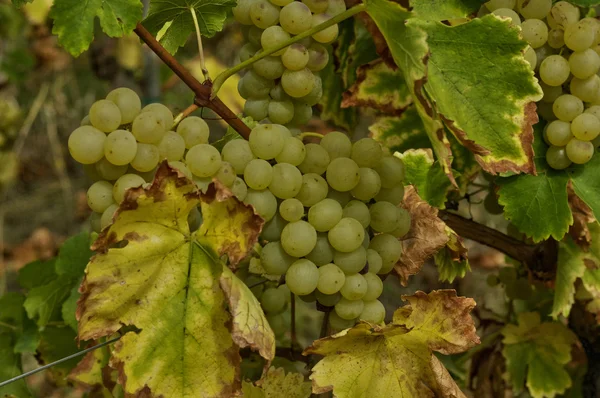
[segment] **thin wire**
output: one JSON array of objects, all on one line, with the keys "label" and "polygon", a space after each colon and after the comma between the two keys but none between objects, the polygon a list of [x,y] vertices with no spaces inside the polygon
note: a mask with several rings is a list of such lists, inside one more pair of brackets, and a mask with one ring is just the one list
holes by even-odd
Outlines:
[{"label": "thin wire", "polygon": [[65,362],[69,360],[85,354],[96,349],[101,348],[105,346],[115,342],[121,338],[121,336],[112,339],[105,342],[89,348],[56,361],[45,365],[22,374],[5,381],[0,382],[0,387],[2,387],[34,374],[40,372],[58,364]]}]

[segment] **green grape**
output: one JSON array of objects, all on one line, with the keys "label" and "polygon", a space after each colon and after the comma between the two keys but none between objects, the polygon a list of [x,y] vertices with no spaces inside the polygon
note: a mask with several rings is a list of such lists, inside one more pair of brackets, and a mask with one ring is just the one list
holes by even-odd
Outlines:
[{"label": "green grape", "polygon": [[243,201],[245,198],[247,194],[248,190],[246,185],[243,179],[236,177],[236,178],[231,188],[232,192],[238,200]]},{"label": "green grape", "polygon": [[98,181],[91,185],[86,194],[88,206],[95,212],[100,213],[104,212],[108,207],[114,203],[112,195],[113,188],[112,184],[106,181]]},{"label": "green grape", "polygon": [[[316,41],[324,44],[333,42],[338,36],[339,32],[339,28],[337,24],[335,24],[318,32],[313,34],[312,38]],[[312,16],[312,27],[315,27],[324,23],[332,18],[327,14],[316,14]]]},{"label": "green grape", "polygon": [[327,197],[328,189],[327,182],[319,175],[312,173],[302,175],[303,180],[302,187],[296,197],[305,207],[310,207]]},{"label": "green grape", "polygon": [[396,206],[400,204],[403,200],[404,196],[404,186],[400,184],[392,188],[387,189],[383,187],[375,197],[375,200],[379,202],[384,201],[389,202]]},{"label": "green grape", "polygon": [[82,164],[92,164],[97,162],[104,157],[104,145],[106,138],[106,134],[99,130],[91,126],[80,126],[70,134],[68,141],[68,148],[71,155],[76,161]]},{"label": "green grape", "polygon": [[268,187],[272,180],[273,174],[273,170],[271,165],[266,161],[262,159],[254,159],[249,162],[244,171],[244,179],[248,187],[257,190],[262,190]]},{"label": "green grape", "polygon": [[334,252],[333,259],[334,264],[338,266],[341,269],[347,274],[354,274],[359,272],[364,269],[367,261],[367,253],[365,248],[362,245],[353,251],[347,253],[336,251]]},{"label": "green grape", "polygon": [[385,307],[379,300],[365,301],[363,310],[359,316],[359,319],[374,324],[379,324],[383,322],[385,318]]},{"label": "green grape", "polygon": [[399,260],[402,254],[402,246],[398,239],[389,234],[381,234],[375,236],[371,241],[369,248],[375,250],[381,256],[382,262],[382,267],[378,273],[381,274],[388,274]]},{"label": "green grape", "polygon": [[222,161],[220,154],[216,148],[208,144],[199,144],[189,149],[185,157],[187,167],[188,167],[193,174],[199,177],[210,177],[217,173],[221,166]]},{"label": "green grape", "polygon": [[303,180],[302,173],[293,165],[285,163],[279,163],[273,166],[272,179],[268,189],[278,198],[283,199],[287,199],[292,198],[298,194],[303,184]]},{"label": "green grape", "polygon": [[363,276],[367,284],[367,290],[365,294],[362,298],[365,301],[370,301],[375,300],[380,297],[383,291],[383,283],[380,277],[373,273],[370,272],[361,276]]},{"label": "green grape", "polygon": [[504,19],[509,19],[511,20],[511,24],[515,26],[519,26],[521,25],[521,21],[519,16],[516,12],[511,9],[504,8],[500,8],[495,10],[491,13],[493,14]]},{"label": "green grape", "polygon": [[227,162],[221,162],[221,166],[215,176],[222,184],[226,186],[231,188],[235,182],[236,178],[236,175],[232,165]]},{"label": "green grape", "polygon": [[[264,30],[261,36],[261,45],[264,50],[268,50],[273,49],[280,46],[286,42],[291,38],[290,34],[283,29],[282,27],[278,26],[271,26]],[[287,47],[284,48],[272,54],[275,56],[280,56],[285,53]]]},{"label": "green grape", "polygon": [[342,219],[342,207],[338,202],[332,199],[325,198],[311,207],[308,213],[308,222],[319,232],[324,232],[328,231],[336,225]]},{"label": "green grape", "polygon": [[115,204],[111,204],[102,214],[100,220],[100,225],[101,229],[103,229],[109,226],[113,222],[113,218],[115,214],[119,207]]},{"label": "green grape", "polygon": [[537,63],[537,55],[534,49],[530,46],[528,46],[524,54],[524,56],[525,60],[529,63],[532,70],[536,69]]},{"label": "green grape", "polygon": [[132,126],[132,132],[139,143],[149,143],[151,144],[160,142],[166,132],[157,115],[149,112],[142,112],[134,120]]},{"label": "green grape", "polygon": [[355,325],[355,320],[353,319],[347,320],[342,318],[334,311],[330,313],[329,318],[329,324],[332,329],[340,331],[345,330],[351,328]]},{"label": "green grape", "polygon": [[245,82],[243,77],[238,81],[237,88],[238,92],[241,97],[246,100],[250,98],[253,93],[246,87]]},{"label": "green grape", "polygon": [[201,118],[194,116],[189,116],[181,121],[177,127],[177,133],[183,137],[187,150],[199,144],[207,144],[209,137],[209,128],[206,122]]},{"label": "green grape", "polygon": [[268,105],[268,116],[269,120],[273,123],[280,124],[287,124],[293,119],[294,115],[294,103],[288,100],[282,101],[277,101],[271,100]]},{"label": "green grape", "polygon": [[570,161],[576,164],[583,164],[588,162],[592,158],[595,149],[593,144],[588,141],[583,141],[573,138],[566,146],[566,154]]},{"label": "green grape", "polygon": [[110,162],[105,158],[103,158],[95,164],[95,168],[100,177],[105,180],[112,181],[116,180],[128,171],[128,166],[126,165],[117,166]]},{"label": "green grape", "polygon": [[255,26],[249,26],[247,34],[247,38],[250,44],[256,46],[257,50],[261,47],[261,38],[263,31],[263,30]]},{"label": "green grape", "polygon": [[112,90],[107,96],[106,99],[116,104],[119,109],[121,116],[120,124],[126,124],[131,123],[140,112],[141,110],[141,101],[136,92],[128,88],[123,87]]},{"label": "green grape", "polygon": [[312,90],[304,96],[298,99],[300,102],[310,106],[314,106],[318,104],[321,99],[323,95],[323,89],[322,80],[320,76],[313,74],[313,80],[314,82]]},{"label": "green grape", "polygon": [[294,115],[292,119],[289,123],[295,126],[301,126],[307,124],[312,119],[313,111],[311,106],[307,104],[299,102],[294,102]]},{"label": "green grape", "polygon": [[306,67],[313,72],[317,72],[322,70],[326,67],[329,62],[329,53],[326,48],[322,44],[315,43],[308,47],[309,58]]},{"label": "green grape", "polygon": [[279,208],[279,212],[282,218],[288,222],[292,222],[300,220],[304,215],[304,208],[302,204],[298,199],[294,198],[289,198],[281,202]]},{"label": "green grape", "polygon": [[577,97],[582,101],[589,102],[594,102],[600,93],[600,76],[595,74],[590,77],[586,79],[581,79],[575,78],[571,79],[570,88],[571,94]]},{"label": "green grape", "polygon": [[112,193],[115,203],[120,204],[124,200],[126,191],[131,188],[141,187],[146,182],[141,176],[134,174],[124,174],[114,184]]},{"label": "green grape", "polygon": [[[182,159],[186,148],[185,141],[182,136],[177,133],[173,131],[167,132],[158,145],[160,159],[166,159],[170,161],[177,161]],[[131,134],[131,138],[136,139]]]},{"label": "green grape", "polygon": [[329,263],[322,266],[318,269],[319,273],[319,279],[317,287],[318,291],[327,295],[332,295],[340,291],[346,280],[346,276],[342,270],[337,266],[333,264]]},{"label": "green grape", "polygon": [[233,167],[237,175],[242,175],[248,163],[255,158],[253,154],[248,141],[241,139],[237,139],[227,142],[224,146],[221,153],[223,160],[231,164]]},{"label": "green grape", "polygon": [[281,61],[285,67],[290,70],[300,70],[305,68],[308,63],[309,59],[309,52],[307,48],[303,45],[299,43],[294,43],[287,48],[281,57]]},{"label": "green grape", "polygon": [[364,302],[361,300],[350,300],[343,298],[335,305],[335,313],[341,318],[347,320],[351,320],[356,318],[360,316],[364,308]]},{"label": "green grape", "polygon": [[397,208],[391,202],[380,201],[371,205],[370,208],[371,221],[370,226],[376,231],[385,233],[393,231],[396,227],[398,220]]},{"label": "green grape", "polygon": [[[326,172],[326,179],[330,186],[334,189],[341,192],[346,192],[355,188],[359,183],[361,175],[358,166],[355,161],[349,158],[339,157],[332,161],[327,167]],[[319,147],[323,153],[328,153],[321,147]]]},{"label": "green grape", "polygon": [[556,52],[554,49],[547,45],[542,46],[542,47],[535,49],[537,62],[536,67],[537,70],[541,67],[541,63],[549,56],[555,54]]},{"label": "green grape", "polygon": [[173,115],[169,108],[162,104],[158,103],[153,103],[144,107],[141,111],[142,113],[146,112],[151,113],[157,116],[161,122],[164,131],[168,131],[172,128],[174,124],[174,120]]},{"label": "green grape", "polygon": [[[590,113],[583,113],[575,118],[570,125],[572,134],[578,139],[584,141],[591,141],[595,139],[600,133],[600,120],[594,115]],[[567,145],[568,141],[562,144],[552,144],[558,146],[562,146]]]},{"label": "green grape", "polygon": [[284,143],[282,151],[274,159],[279,163],[286,163],[290,164],[294,166],[299,166],[304,160],[306,156],[306,150],[304,145],[301,140],[294,137],[288,137],[284,139]]},{"label": "green grape", "polygon": [[266,272],[271,275],[284,275],[288,269],[296,259],[285,252],[279,241],[268,242],[262,249],[260,257],[261,263]]},{"label": "green grape", "polygon": [[315,290],[314,294],[319,304],[320,304],[327,307],[333,307],[340,301],[342,297],[340,293],[339,292],[332,294],[325,294],[319,291],[320,290]]},{"label": "green grape", "polygon": [[285,68],[282,62],[281,57],[277,56],[268,56],[256,61],[253,65],[253,69],[255,73],[264,78],[274,80],[280,78],[284,72]]},{"label": "green grape", "polygon": [[202,193],[206,193],[207,192],[209,187],[212,183],[212,177],[208,177],[200,178],[202,177],[193,176],[192,179],[198,188]]},{"label": "green grape", "polygon": [[102,213],[100,213],[92,212],[89,218],[90,227],[91,231],[98,233],[100,233],[101,229],[101,219]]},{"label": "green grape", "polygon": [[339,223],[328,232],[328,238],[331,245],[338,251],[347,253],[355,250],[359,248],[363,242],[365,232],[360,222],[352,218],[342,218]]},{"label": "green grape", "polygon": [[305,157],[302,163],[298,167],[302,173],[306,174],[313,173],[319,175],[325,173],[328,168],[330,161],[329,155],[325,149],[319,145],[314,143],[310,143],[305,145]]},{"label": "green grape", "polygon": [[[533,48],[539,48],[547,42],[548,38],[548,27],[542,20],[538,19],[527,19],[521,23],[521,30],[523,37],[529,44]],[[535,62],[533,62],[533,67],[535,67]]]},{"label": "green grape", "polygon": [[329,6],[326,12],[328,14],[332,16],[335,16],[340,14],[346,11],[346,5],[344,0],[329,0]]},{"label": "green grape", "polygon": [[131,162],[131,166],[136,170],[140,172],[147,172],[152,170],[156,168],[158,164],[160,156],[159,151],[157,146],[150,144],[143,144],[141,143],[137,145],[137,151],[134,158]]},{"label": "green grape", "polygon": [[258,98],[253,98],[251,97],[245,102],[244,107],[244,115],[248,116],[257,121],[265,119],[268,115],[268,111],[270,102],[269,98],[264,97]]},{"label": "green grape", "polygon": [[592,46],[596,34],[595,21],[593,26],[584,19],[576,23],[566,26],[564,36],[565,45],[570,49],[576,52],[584,51],[585,50]]},{"label": "green grape", "polygon": [[570,74],[569,62],[565,58],[560,55],[550,55],[541,62],[539,72],[543,82],[551,86],[559,86],[566,82]]},{"label": "green grape", "polygon": [[276,6],[268,1],[266,0],[255,0],[249,9],[250,13],[250,18],[254,25],[262,29],[266,29],[271,26],[275,25],[279,22],[280,14],[280,7]]},{"label": "green grape", "polygon": [[362,299],[367,292],[368,287],[367,282],[363,276],[364,275],[358,274],[346,275],[345,282],[340,291],[341,295],[345,298],[349,300],[357,300]]},{"label": "green grape", "polygon": [[370,241],[369,231],[365,229],[363,242],[362,243],[362,247],[366,249],[369,247]]},{"label": "green grape", "polygon": [[284,138],[281,131],[286,127],[272,124],[264,124],[262,125],[258,125],[250,132],[249,141],[250,147],[254,155],[261,159],[268,160],[273,159],[282,152],[284,143]]},{"label": "green grape", "polygon": [[522,16],[528,20],[535,18],[540,20],[545,18],[550,11],[552,7],[552,0],[517,0],[517,10]]},{"label": "green grape", "polygon": [[495,193],[491,192],[489,192],[485,198],[483,203],[485,210],[489,213],[493,215],[497,215],[501,214],[505,211],[504,210],[503,206],[499,204],[498,200]]},{"label": "green grape", "polygon": [[92,105],[89,112],[90,122],[94,127],[103,132],[108,133],[117,129],[121,123],[121,114],[118,106],[114,102],[107,100],[99,100]]},{"label": "green grape", "polygon": [[401,238],[405,236],[410,230],[412,221],[412,218],[409,212],[402,208],[396,208],[397,215],[398,221],[394,230],[390,234],[397,238]]},{"label": "green grape", "polygon": [[115,130],[107,136],[104,142],[104,157],[111,163],[118,166],[126,165],[134,160],[138,147],[136,139],[133,134],[126,130]]},{"label": "green grape", "polygon": [[570,141],[573,136],[571,132],[571,123],[559,120],[555,120],[548,124],[546,130],[546,136],[548,141],[551,145],[560,146],[564,146]]},{"label": "green grape", "polygon": [[91,124],[90,120],[89,115],[87,115],[81,120],[80,125],[81,126],[91,126]]},{"label": "green grape", "polygon": [[378,164],[374,168],[379,175],[381,179],[381,186],[384,188],[392,188],[403,182],[405,178],[405,169],[404,164],[402,160],[394,156],[384,156]]},{"label": "green grape", "polygon": [[334,251],[327,238],[327,234],[323,233],[319,233],[317,236],[317,240],[314,249],[305,257],[314,263],[318,266],[322,266],[329,263],[333,262]]},{"label": "green grape", "polygon": [[378,194],[381,188],[381,180],[379,174],[374,170],[370,168],[359,168],[359,175],[360,177],[358,185],[351,190],[352,195],[356,198],[363,201],[368,201],[374,197]]},{"label": "green grape", "polygon": [[255,0],[238,0],[236,6],[232,10],[235,20],[244,25],[252,25],[253,23],[250,17],[250,7],[254,4]]},{"label": "green grape", "polygon": [[286,300],[287,304],[291,302],[291,292],[285,283],[277,287],[280,290],[284,293]]},{"label": "green grape", "polygon": [[371,219],[369,209],[365,203],[355,200],[351,200],[343,209],[343,217],[348,217],[353,218],[360,222],[364,229],[369,226]]},{"label": "green grape", "polygon": [[341,206],[345,206],[353,199],[350,193],[348,192],[341,192],[331,189],[330,189],[327,196],[328,198],[336,200]]},{"label": "green grape", "polygon": [[244,200],[244,203],[252,205],[255,209],[255,212],[263,218],[267,222],[273,218],[277,211],[277,200],[273,195],[268,189],[256,191],[258,190],[248,189],[247,194]]},{"label": "green grape", "polygon": [[[565,45],[564,38],[564,30],[560,28],[553,28],[555,29],[551,29],[548,33],[548,39],[547,43],[551,48],[556,49],[560,49]],[[573,68],[572,64],[570,67]]]},{"label": "green grape", "polygon": [[349,158],[351,154],[352,148],[352,144],[349,137],[345,134],[337,131],[332,132],[328,133],[321,139],[320,144],[328,153],[331,160],[338,158]]},{"label": "green grape", "polygon": [[378,274],[382,267],[382,259],[378,252],[372,249],[368,248],[367,251],[367,255],[368,271],[369,273]]},{"label": "green grape", "polygon": [[183,175],[189,179],[193,179],[194,178],[191,172],[187,166],[182,162],[178,161],[168,161],[169,166],[177,170],[183,174]]},{"label": "green grape", "polygon": [[297,35],[311,28],[312,24],[312,13],[308,6],[300,2],[295,1],[285,6],[281,9],[280,16],[280,24],[283,29],[293,35]]},{"label": "green grape", "polygon": [[600,120],[600,106],[598,105],[592,105],[584,111],[584,113],[589,114],[591,114],[595,116]]},{"label": "green grape", "polygon": [[549,86],[542,82],[540,82],[540,85],[543,91],[544,95],[542,99],[543,103],[553,103],[557,98],[563,94],[563,91],[561,86]]},{"label": "green grape", "polygon": [[243,91],[247,92],[252,97],[264,97],[268,96],[270,91],[274,86],[274,81],[269,79],[265,79],[254,72],[254,70],[249,70],[242,78]]},{"label": "green grape", "polygon": [[299,296],[311,294],[317,287],[320,275],[319,271],[315,264],[308,260],[304,259],[301,259],[294,262],[289,268],[286,273],[286,283],[291,292]]},{"label": "green grape", "polygon": [[[292,97],[299,98],[309,95],[315,86],[315,77],[311,71],[307,68],[297,70],[286,70],[283,74],[281,80],[281,84],[286,93]],[[289,5],[295,4],[293,3]]]},{"label": "green grape", "polygon": [[582,79],[586,79],[597,73],[600,68],[600,56],[593,49],[587,49],[581,52],[575,52],[570,55],[569,60],[569,64],[571,73],[577,78]]},{"label": "green grape", "polygon": [[308,6],[311,12],[316,13],[321,13],[326,12],[329,7],[329,0],[302,0],[302,2]]},{"label": "green grape", "polygon": [[282,84],[277,84],[270,90],[269,94],[270,98],[274,100],[280,101],[287,100],[291,100],[290,96],[286,94],[281,85]]},{"label": "green grape", "polygon": [[364,138],[359,140],[354,143],[352,149],[351,158],[357,163],[359,167],[368,167],[375,168],[381,160],[383,156],[383,152],[379,143],[371,138]]},{"label": "green grape", "polygon": [[239,54],[240,62],[244,62],[251,58],[260,50],[260,46],[250,43],[246,43],[245,45],[240,48]]},{"label": "green grape", "polygon": [[317,233],[313,226],[307,222],[302,220],[288,223],[284,228],[281,237],[281,243],[285,251],[290,255],[296,257],[302,257],[308,255],[315,247],[317,239]]},{"label": "green grape", "polygon": [[276,337],[280,337],[284,336],[288,329],[288,323],[282,313],[275,314],[270,314],[266,315],[267,320]]},{"label": "green grape", "polygon": [[264,290],[264,291],[260,299],[261,306],[266,313],[277,313],[282,311],[287,305],[286,297],[284,292],[276,288],[268,288]]},{"label": "green grape", "polygon": [[514,9],[516,4],[516,0],[490,0],[483,4],[490,12],[496,11],[494,10],[501,8]]},{"label": "green grape", "polygon": [[553,107],[553,111],[557,118],[561,120],[566,122],[570,122],[577,116],[583,113],[584,107],[583,103],[580,99],[573,95],[567,94],[563,94],[554,101]]}]

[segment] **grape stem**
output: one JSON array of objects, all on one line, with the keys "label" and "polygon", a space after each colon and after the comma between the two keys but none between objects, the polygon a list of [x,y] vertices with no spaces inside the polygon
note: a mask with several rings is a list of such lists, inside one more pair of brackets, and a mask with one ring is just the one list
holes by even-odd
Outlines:
[{"label": "grape stem", "polygon": [[196,104],[193,104],[180,113],[175,117],[173,125],[171,129],[174,130],[180,122],[191,114],[199,108]]},{"label": "grape stem", "polygon": [[206,67],[201,37],[201,33],[198,21],[196,12],[194,7],[190,7],[190,9],[194,23],[196,33],[199,52],[201,70],[205,81],[210,81],[209,73]]},{"label": "grape stem", "polygon": [[264,51],[237,65],[222,72],[215,78],[212,89],[213,89],[212,97],[216,96],[218,92],[226,80],[238,72],[250,66],[256,62],[293,44],[300,41],[349,18],[361,12],[366,11],[366,4],[359,4],[314,27],[300,34],[295,36],[281,44],[277,46]]}]

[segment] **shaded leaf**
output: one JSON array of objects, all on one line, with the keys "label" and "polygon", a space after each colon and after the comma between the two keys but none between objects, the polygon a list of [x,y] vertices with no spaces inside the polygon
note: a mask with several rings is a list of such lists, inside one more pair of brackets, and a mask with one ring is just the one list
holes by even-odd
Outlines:
[{"label": "shaded leaf", "polygon": [[42,328],[51,320],[61,319],[62,304],[69,295],[72,287],[75,282],[72,277],[66,275],[62,275],[57,277],[48,284],[37,287],[30,290],[24,303],[24,307],[27,312],[28,317],[32,319],[36,318],[37,325]]},{"label": "shaded leaf", "polygon": [[20,7],[24,5],[25,4],[30,3],[34,0],[12,0],[13,5],[17,6],[15,7]]},{"label": "shaded leaf", "polygon": [[15,353],[35,353],[39,345],[41,340],[41,336],[37,326],[35,322],[27,317],[23,317],[23,320],[20,332],[14,348]]},{"label": "shaded leaf", "polygon": [[37,287],[47,284],[56,278],[55,265],[56,259],[46,260],[48,261],[37,260],[25,265],[24,267],[19,270],[17,278],[18,283],[22,288],[30,290]]},{"label": "shaded leaf", "polygon": [[403,152],[410,149],[429,148],[431,144],[425,132],[425,128],[421,119],[415,107],[410,105],[400,116],[380,117],[369,128],[372,137],[386,147],[392,152]]},{"label": "shaded leaf", "polygon": [[62,318],[65,323],[69,326],[76,332],[78,327],[77,322],[76,315],[77,303],[80,296],[78,289],[80,284],[75,284],[71,290],[69,295],[67,299],[63,302],[61,310]]},{"label": "shaded leaf", "polygon": [[347,90],[340,74],[336,72],[334,62],[331,61],[334,55],[334,51],[330,51],[330,61],[324,69],[320,72],[323,88],[323,95],[319,103],[322,107],[322,111],[320,116],[323,121],[330,121],[334,124],[350,131],[354,129],[357,123],[358,115],[356,108],[342,108],[341,105],[343,92]]},{"label": "shaded leaf", "polygon": [[[13,349],[15,343],[15,339],[14,335],[0,330],[0,380],[4,381],[22,374],[21,359],[20,354],[16,354]],[[19,380],[9,384],[0,388],[0,397],[12,396],[22,398],[31,397],[32,395],[27,386],[24,379]]]},{"label": "shaded leaf", "polygon": [[71,237],[65,241],[61,247],[56,260],[55,268],[58,275],[69,275],[75,278],[79,278],[83,276],[85,268],[93,253],[90,249],[90,235],[87,233],[81,233]]},{"label": "shaded leaf", "polygon": [[593,156],[591,160],[583,166],[578,166],[568,170],[573,186],[575,192],[592,210],[596,220],[600,220],[600,181],[597,174],[600,172],[600,156]]},{"label": "shaded leaf", "polygon": [[[50,363],[66,357],[79,351],[80,349],[76,342],[76,333],[69,327],[46,326],[41,332],[41,340],[38,349],[37,359],[44,364]],[[49,370],[53,376],[54,381],[60,385],[66,384],[66,377],[71,370],[76,366],[80,358],[77,357],[53,366]]]},{"label": "shaded leaf", "polygon": [[433,20],[440,21],[465,17],[477,11],[482,4],[482,0],[410,0],[410,4],[415,14],[419,17],[426,20]]},{"label": "shaded leaf", "polygon": [[357,69],[360,66],[375,60],[379,57],[376,50],[373,38],[363,24],[359,23],[354,19],[348,19],[339,24],[341,31],[348,29],[354,29],[354,36],[346,49],[341,46],[337,48],[341,58],[338,67],[338,72],[341,74],[344,87],[349,87],[356,81]]}]

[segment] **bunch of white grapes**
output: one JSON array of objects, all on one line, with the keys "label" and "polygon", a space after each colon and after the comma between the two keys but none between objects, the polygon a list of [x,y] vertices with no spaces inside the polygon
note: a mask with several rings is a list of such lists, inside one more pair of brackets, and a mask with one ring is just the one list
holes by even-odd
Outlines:
[{"label": "bunch of white grapes", "polygon": [[544,138],[549,147],[545,157],[548,163],[553,169],[564,169],[573,164],[585,164],[591,159],[600,144],[600,78],[598,74],[600,67],[600,23],[596,18],[582,17],[578,7],[565,1],[560,1],[552,4],[552,0],[491,0],[483,6],[496,15],[512,18],[513,24],[520,26],[522,35],[530,46],[524,55],[537,73],[545,96],[538,105],[538,112],[548,123],[544,131]]},{"label": "bunch of white grapes", "polygon": [[[322,82],[319,72],[329,63],[329,52],[325,44],[331,43],[338,37],[338,26],[334,25],[300,41],[291,45],[253,64],[240,81],[238,87],[239,94],[245,99],[244,113],[257,121],[268,119],[272,123],[290,126],[300,126],[305,124],[312,118],[312,107],[318,103],[323,95]],[[232,9],[236,20],[245,26],[245,35],[248,43],[243,46],[240,52],[240,61],[245,61],[255,55],[281,45],[295,35],[300,34],[346,10],[344,0],[239,0],[237,6]]]}]

